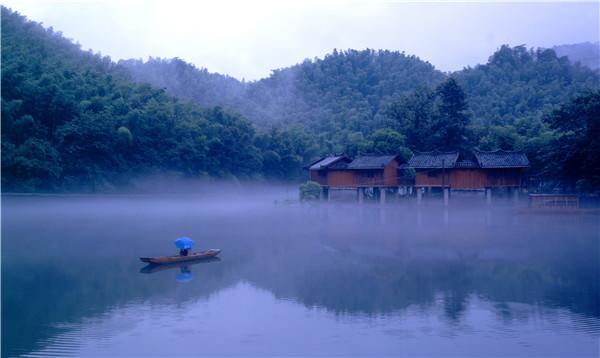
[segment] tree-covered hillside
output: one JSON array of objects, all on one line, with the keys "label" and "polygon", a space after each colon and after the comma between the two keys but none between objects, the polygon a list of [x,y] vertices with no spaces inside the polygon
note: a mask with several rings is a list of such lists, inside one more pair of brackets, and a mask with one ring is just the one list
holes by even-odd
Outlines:
[{"label": "tree-covered hillside", "polygon": [[504,45],[490,57],[487,64],[465,69],[454,74],[467,95],[470,108],[475,119],[487,125],[512,124],[518,119],[525,118],[539,118],[543,114],[589,89],[595,89],[599,87],[599,77],[592,69],[576,64],[572,65],[566,57],[558,57],[552,49],[527,50],[524,46],[510,47]]},{"label": "tree-covered hillside", "polygon": [[365,126],[363,122],[371,120],[378,111],[399,96],[407,93],[420,86],[436,85],[444,79],[444,75],[428,63],[415,57],[392,51],[356,50],[340,51],[334,50],[332,54],[327,55],[322,59],[307,60],[295,66],[276,70],[268,78],[253,82],[240,82],[230,77],[209,72],[205,69],[199,69],[179,59],[164,60],[152,58],[145,62],[137,60],[120,61],[119,65],[129,70],[136,81],[151,84],[181,98],[189,99],[206,106],[217,105],[234,109],[260,125],[301,123],[307,125],[326,128],[333,125],[338,129],[350,128],[357,129]]},{"label": "tree-covered hillside", "polygon": [[[257,134],[252,124],[238,115],[216,108],[206,109],[192,103],[185,103],[161,90],[154,89],[148,85],[139,85],[128,80],[129,74],[105,57],[84,51],[61,35],[2,7],[2,190],[17,190],[104,189],[125,184],[132,178],[157,173],[171,172],[182,176],[197,177],[245,178],[262,177],[264,172],[275,171],[279,178],[299,177],[301,164],[308,161],[318,154],[279,132]],[[295,166],[292,170],[280,167],[281,158],[289,159]]]},{"label": "tree-covered hillside", "polygon": [[183,99],[191,100],[205,107],[211,107],[218,106],[240,110],[245,92],[246,83],[238,81],[237,79],[216,73],[211,73],[204,69],[200,69],[178,58],[170,59],[150,58],[146,61],[138,60],[122,60],[117,63],[126,70],[134,81],[149,84],[157,88],[164,89],[169,93]]},{"label": "tree-covered hillside", "polygon": [[317,130],[363,130],[399,98],[417,89],[435,87],[449,76],[456,78],[466,93],[469,110],[475,122],[481,122],[487,125],[512,124],[518,118],[530,117],[537,118],[586,90],[598,88],[598,74],[589,68],[572,63],[565,57],[558,57],[553,50],[502,46],[485,64],[444,75],[418,58],[397,52],[365,50],[334,51],[322,59],[306,60],[300,64],[275,71],[268,78],[248,83],[197,68],[179,59],[168,60],[154,59],[147,61],[119,61],[121,65],[131,72],[136,81],[149,83],[182,98],[191,99],[203,105],[218,105],[233,109],[260,125],[282,123],[298,123],[309,124]]}]

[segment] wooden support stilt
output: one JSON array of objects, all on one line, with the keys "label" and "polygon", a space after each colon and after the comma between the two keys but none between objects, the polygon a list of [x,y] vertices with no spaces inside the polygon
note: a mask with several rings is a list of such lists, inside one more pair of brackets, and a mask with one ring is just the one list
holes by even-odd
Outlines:
[{"label": "wooden support stilt", "polygon": [[443,194],[444,206],[448,206],[449,202],[449,188],[444,188],[443,190]]},{"label": "wooden support stilt", "polygon": [[448,226],[449,222],[449,212],[448,208],[444,208],[443,216],[444,218],[444,225],[447,226]]},{"label": "wooden support stilt", "polygon": [[386,188],[379,188],[379,194],[380,192],[379,199],[381,205],[385,204],[386,198]]}]

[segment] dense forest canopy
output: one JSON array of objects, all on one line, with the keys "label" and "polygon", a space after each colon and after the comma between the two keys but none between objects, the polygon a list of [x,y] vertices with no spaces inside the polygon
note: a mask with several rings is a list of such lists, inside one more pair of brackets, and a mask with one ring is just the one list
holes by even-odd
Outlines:
[{"label": "dense forest canopy", "polygon": [[135,60],[118,61],[120,65],[129,70],[134,80],[151,84],[181,98],[190,99],[204,106],[221,106],[231,108],[243,114],[259,125],[270,125],[276,123],[293,123],[297,122],[319,126],[324,118],[331,118],[341,126],[359,126],[358,122],[371,117],[395,97],[412,91],[415,87],[438,84],[445,77],[430,64],[415,57],[392,51],[357,50],[339,51],[335,50],[323,59],[306,60],[298,65],[276,70],[268,78],[253,82],[241,82],[229,77],[199,69],[177,58],[168,60],[151,58],[147,61]]},{"label": "dense forest canopy", "polygon": [[[598,137],[599,74],[592,69],[558,56],[553,50],[503,46],[485,64],[452,73],[442,73],[420,58],[393,51],[358,50],[334,51],[321,59],[306,60],[296,65],[273,71],[270,77],[250,83],[200,69],[177,58],[118,61],[84,50],[61,35],[2,7],[2,184],[6,190],[33,190],[104,189],[127,184],[134,178],[159,172],[188,177],[245,178],[296,180],[303,176],[301,167],[321,155],[343,152],[352,156],[362,153],[400,154],[407,159],[413,150],[456,149],[466,152],[471,148],[525,150],[532,164],[529,176],[546,185],[592,191],[599,186],[599,166],[592,160],[600,156],[593,139]],[[560,124],[568,119],[570,126]]]},{"label": "dense forest canopy", "polygon": [[195,104],[183,102],[161,90],[131,82],[126,74],[108,58],[82,51],[73,43],[51,29],[46,29],[2,7],[2,183],[5,190],[55,190],[64,188],[105,189],[124,184],[132,178],[155,173],[171,172],[190,177],[251,178],[260,176],[263,171],[263,156],[291,157],[297,166],[310,159],[296,153],[302,153],[311,157],[317,154],[293,145],[278,132],[257,135],[253,125],[239,115],[228,112],[218,107],[206,109]]}]

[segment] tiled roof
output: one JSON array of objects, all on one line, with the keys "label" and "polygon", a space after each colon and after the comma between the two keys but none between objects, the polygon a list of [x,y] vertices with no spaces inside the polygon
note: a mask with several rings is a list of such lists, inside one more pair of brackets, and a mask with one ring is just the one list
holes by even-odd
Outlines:
[{"label": "tiled roof", "polygon": [[462,160],[456,162],[454,167],[457,168],[477,168],[479,167],[478,163],[475,162],[471,160]]},{"label": "tiled roof", "polygon": [[351,161],[350,159],[346,160],[340,160],[328,166],[328,169],[333,170],[342,170],[347,169],[348,165]]},{"label": "tiled roof", "polygon": [[397,156],[393,155],[389,155],[387,156],[362,156],[355,159],[349,163],[347,168],[351,170],[374,169],[381,169],[388,165],[391,161],[396,159]]},{"label": "tiled roof", "polygon": [[343,159],[346,161],[350,161],[350,159],[344,156],[330,156],[321,159],[309,165],[309,170],[319,170],[326,169],[337,162]]},{"label": "tiled roof", "polygon": [[474,154],[478,163],[481,168],[523,168],[529,166],[529,161],[525,154],[521,152],[515,152],[498,150],[490,152],[478,151],[474,151]]},{"label": "tiled roof", "polygon": [[409,167],[414,168],[442,168],[444,167],[449,168],[454,167],[459,155],[459,152],[445,152],[433,151],[431,152],[419,152],[415,153],[408,163]]}]

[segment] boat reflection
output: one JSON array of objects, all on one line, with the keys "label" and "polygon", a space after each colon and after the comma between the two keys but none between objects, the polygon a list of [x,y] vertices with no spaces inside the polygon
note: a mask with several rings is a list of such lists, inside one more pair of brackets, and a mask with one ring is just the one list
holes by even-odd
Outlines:
[{"label": "boat reflection", "polygon": [[[162,271],[179,268],[180,270],[178,277],[183,274],[188,274],[191,278],[191,271],[189,268],[190,266],[203,263],[210,263],[219,262],[222,260],[217,257],[212,257],[201,260],[184,262],[168,264],[149,264],[140,269],[140,273],[151,274],[157,272]],[[190,281],[192,279],[188,279],[186,282]]]},{"label": "boat reflection", "polygon": [[178,273],[176,277],[176,281],[180,283],[185,283],[189,282],[193,280],[193,275],[191,271],[188,266],[185,266],[180,268],[180,273]]}]

